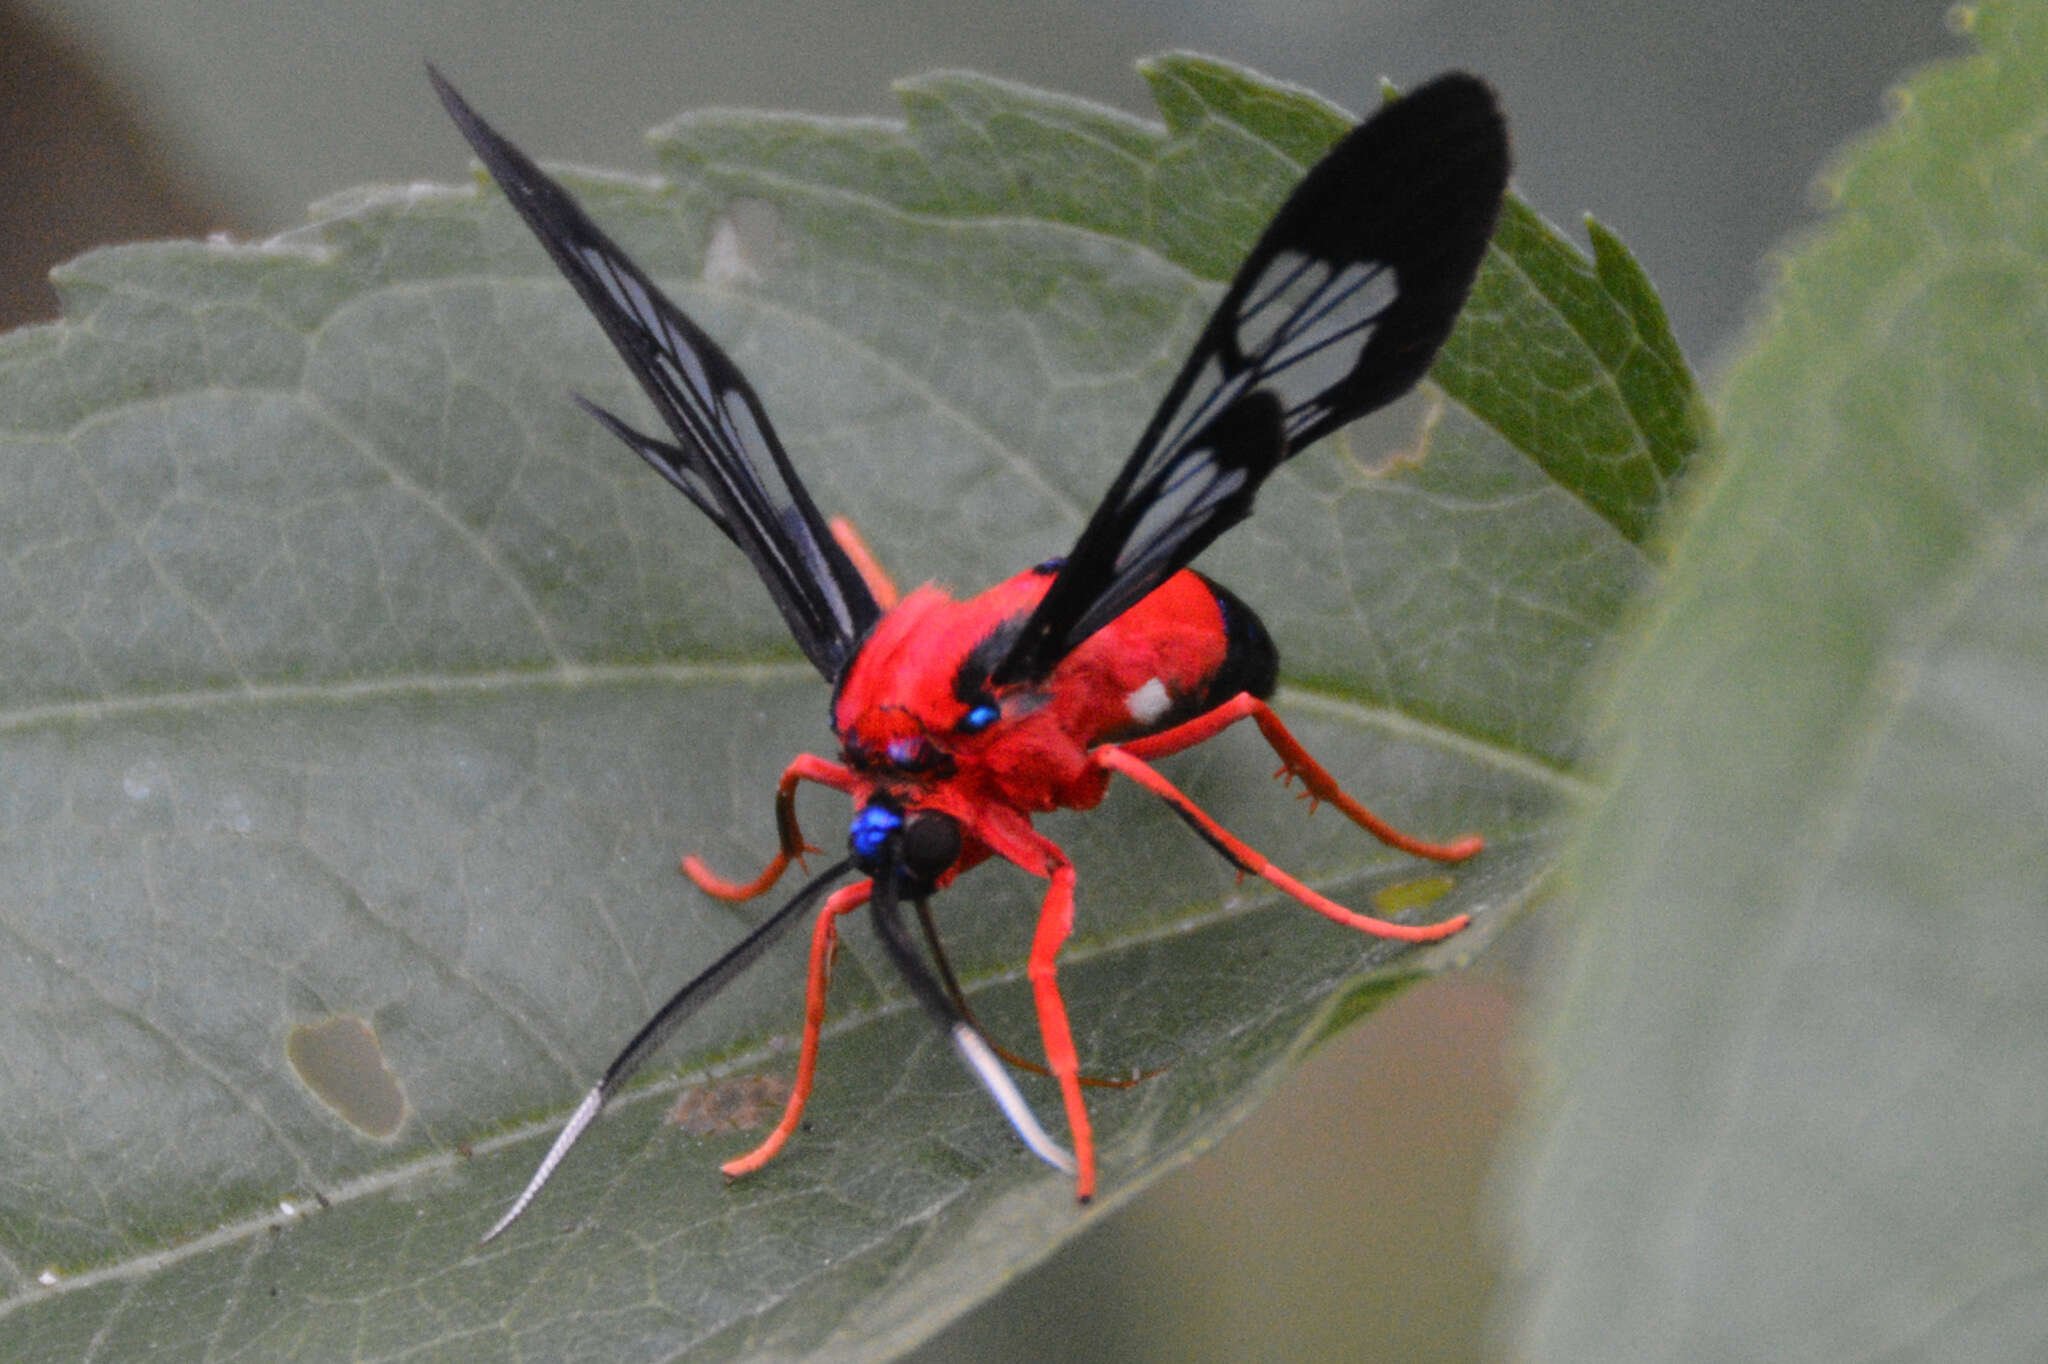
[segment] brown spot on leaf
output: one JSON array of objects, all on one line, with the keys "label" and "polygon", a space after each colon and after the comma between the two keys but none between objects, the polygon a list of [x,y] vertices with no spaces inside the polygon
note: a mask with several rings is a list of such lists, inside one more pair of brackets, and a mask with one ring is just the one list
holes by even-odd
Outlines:
[{"label": "brown spot on leaf", "polygon": [[787,1076],[760,1074],[723,1078],[681,1093],[667,1115],[668,1122],[694,1135],[710,1135],[748,1130],[766,1126],[778,1116],[791,1091],[792,1081]]},{"label": "brown spot on leaf", "polygon": [[297,1074],[322,1104],[369,1138],[386,1140],[398,1131],[406,1112],[406,1098],[382,1051],[374,1029],[363,1019],[352,1015],[335,1015],[314,1023],[293,1026],[285,1043],[286,1057]]}]

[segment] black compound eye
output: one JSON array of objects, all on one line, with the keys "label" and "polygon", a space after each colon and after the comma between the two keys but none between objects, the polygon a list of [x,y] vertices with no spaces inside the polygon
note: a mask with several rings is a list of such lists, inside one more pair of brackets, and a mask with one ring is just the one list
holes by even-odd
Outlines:
[{"label": "black compound eye", "polygon": [[921,882],[930,883],[950,868],[959,857],[963,841],[960,826],[951,816],[928,811],[911,814],[902,830],[899,857],[902,866]]}]

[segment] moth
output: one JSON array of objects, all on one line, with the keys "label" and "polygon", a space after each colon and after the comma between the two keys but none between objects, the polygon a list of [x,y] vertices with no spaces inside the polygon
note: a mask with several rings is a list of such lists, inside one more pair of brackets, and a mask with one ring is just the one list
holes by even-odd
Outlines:
[{"label": "moth", "polygon": [[[1342,138],[1302,179],[1251,249],[1171,386],[1070,551],[963,600],[935,584],[900,593],[850,525],[825,519],[798,476],[755,391],[721,348],[614,245],[559,185],[479,117],[443,77],[428,69],[443,104],[486,168],[583,300],[644,389],[666,430],[651,435],[579,396],[588,412],[696,506],[751,562],[799,647],[830,687],[836,757],[799,755],[783,770],[774,803],[779,850],[754,880],[728,882],[691,857],[683,869],[706,893],[736,901],[764,894],[808,848],[797,822],[794,794],[807,781],[844,793],[853,805],[847,853],[658,1009],[584,1097],[524,1191],[483,1239],[495,1237],[524,1211],[610,1097],[693,1012],[815,908],[798,1070],[780,1121],[758,1148],[722,1167],[737,1176],[768,1162],[796,1129],[812,1087],[839,919],[865,905],[893,965],[1030,1150],[1073,1177],[1078,1199],[1091,1198],[1098,1175],[1082,1075],[1058,978],[1059,955],[1073,928],[1077,872],[1065,852],[1032,825],[1036,813],[1095,807],[1119,775],[1158,796],[1225,859],[1341,925],[1418,943],[1456,934],[1466,917],[1417,926],[1359,915],[1296,880],[1221,826],[1158,771],[1155,763],[1249,719],[1281,759],[1281,774],[1395,849],[1450,863],[1481,851],[1476,835],[1436,844],[1399,832],[1349,797],[1268,706],[1278,675],[1278,650],[1250,605],[1188,565],[1216,537],[1249,514],[1261,484],[1285,459],[1406,392],[1425,374],[1460,313],[1494,229],[1510,166],[1506,126],[1490,88],[1472,75],[1448,73],[1388,103]],[[1060,1090],[1069,1145],[1046,1132],[966,1006],[932,932],[928,898],[986,860],[1002,859],[1047,883],[1027,959],[1045,1061]],[[904,902],[916,905],[934,955],[928,964],[903,919]]]}]

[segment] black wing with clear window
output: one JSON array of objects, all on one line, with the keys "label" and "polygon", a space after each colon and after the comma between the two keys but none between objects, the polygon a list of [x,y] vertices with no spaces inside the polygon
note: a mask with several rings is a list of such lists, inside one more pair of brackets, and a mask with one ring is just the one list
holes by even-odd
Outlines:
[{"label": "black wing with clear window", "polygon": [[501,189],[594,314],[670,428],[674,444],[640,433],[606,410],[578,398],[602,423],[694,502],[749,557],[805,654],[828,680],[836,681],[881,610],[801,484],[755,393],[730,359],[603,234],[562,188],[479,117],[437,71],[428,72],[445,107]]},{"label": "black wing with clear window", "polygon": [[1505,124],[1490,89],[1475,77],[1454,72],[1436,79],[1384,107],[1342,139],[1304,178],[1252,249],[1135,449],[991,680],[998,685],[1042,682],[1068,653],[1187,564],[1218,535],[1249,514],[1257,489],[1278,464],[1314,441],[1406,392],[1426,372],[1462,308],[1495,224],[1510,165]]}]

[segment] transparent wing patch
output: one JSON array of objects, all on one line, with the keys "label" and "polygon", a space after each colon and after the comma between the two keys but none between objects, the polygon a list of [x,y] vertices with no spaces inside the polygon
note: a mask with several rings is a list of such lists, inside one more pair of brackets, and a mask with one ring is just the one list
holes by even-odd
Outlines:
[{"label": "transparent wing patch", "polygon": [[1342,139],[1304,178],[1252,249],[1135,449],[991,680],[996,686],[1041,681],[1077,646],[1187,564],[1218,535],[1249,514],[1257,489],[1279,463],[1328,433],[1400,396],[1425,373],[1463,306],[1495,223],[1509,168],[1505,126],[1489,89],[1474,77],[1451,74],[1389,104]]},{"label": "transparent wing patch", "polygon": [[578,398],[604,425],[691,499],[749,557],[803,652],[829,680],[836,680],[881,611],[800,482],[751,387],[730,359],[605,236],[560,186],[480,118],[437,72],[428,71],[448,111],[502,190],[591,310],[670,428],[672,443],[640,433],[608,411]]}]

